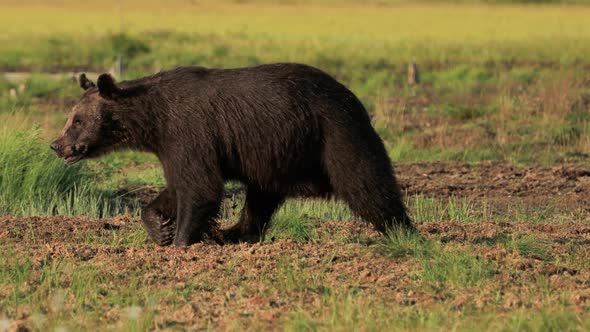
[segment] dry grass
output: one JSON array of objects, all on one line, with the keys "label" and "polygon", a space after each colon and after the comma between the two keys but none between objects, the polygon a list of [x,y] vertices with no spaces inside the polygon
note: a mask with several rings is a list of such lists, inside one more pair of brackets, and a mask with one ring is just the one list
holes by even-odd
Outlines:
[{"label": "dry grass", "polygon": [[[553,163],[566,160],[583,162],[590,153],[588,125],[590,106],[590,87],[588,75],[565,70],[560,72],[539,68],[530,70],[537,77],[525,82],[518,78],[502,78],[497,76],[500,72],[493,70],[487,72],[490,76],[483,81],[466,83],[446,79],[442,84],[469,84],[465,89],[448,89],[441,85],[434,91],[427,83],[413,90],[411,96],[377,99],[375,106],[374,123],[391,142],[392,153],[400,159],[419,160],[425,156],[422,150],[442,149],[431,156],[432,160],[463,158],[467,160],[490,159],[508,160],[519,163]],[[452,151],[468,151],[462,158]],[[518,70],[506,70],[509,75],[518,75]],[[477,71],[478,67],[469,70]]]}]

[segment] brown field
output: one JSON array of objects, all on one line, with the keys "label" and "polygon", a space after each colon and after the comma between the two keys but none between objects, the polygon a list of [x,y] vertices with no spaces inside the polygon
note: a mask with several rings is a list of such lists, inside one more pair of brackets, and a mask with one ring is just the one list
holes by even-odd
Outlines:
[{"label": "brown field", "polygon": [[[392,254],[380,235],[356,221],[320,222],[314,240],[302,242],[285,239],[270,239],[261,244],[219,245],[204,243],[187,248],[157,247],[146,240],[137,217],[125,215],[100,220],[82,217],[0,217],[0,247],[16,261],[30,261],[29,275],[17,291],[50,297],[46,303],[9,308],[19,318],[11,324],[35,327],[40,317],[31,313],[32,307],[41,307],[51,321],[53,315],[84,315],[67,309],[87,304],[98,316],[68,318],[104,328],[138,328],[184,330],[215,329],[299,329],[297,324],[310,324],[321,329],[372,328],[399,326],[390,321],[410,312],[442,312],[462,330],[475,323],[461,315],[473,311],[510,319],[511,313],[558,309],[557,303],[567,303],[567,310],[574,316],[588,311],[590,304],[590,224],[575,221],[588,218],[590,170],[573,166],[543,167],[517,167],[501,163],[483,163],[473,166],[461,163],[402,164],[397,168],[403,188],[410,197],[417,194],[443,200],[461,196],[469,200],[468,210],[487,211],[482,220],[472,223],[450,220],[417,223],[422,235],[439,250],[450,253],[469,252],[476,261],[489,265],[489,274],[477,280],[461,279],[460,274],[441,282],[425,278],[425,264],[418,248]],[[495,219],[499,216],[514,215],[510,210],[519,207],[523,212],[544,210],[551,215],[569,214],[568,220],[546,219],[538,222]],[[122,290],[121,282],[131,291],[129,307],[111,307],[106,299]],[[41,289],[47,274],[55,274],[55,282],[69,286],[70,292],[56,295]],[[355,324],[354,317],[366,304],[374,308],[367,313],[380,320],[373,325]],[[73,267],[84,274],[87,291],[79,290],[71,284],[81,282],[67,272]],[[530,248],[510,245],[519,239],[531,239]],[[488,320],[486,328],[505,327],[504,323]],[[410,321],[400,327],[421,329],[422,324]],[[1,287],[0,296],[10,297],[13,290]]]}]

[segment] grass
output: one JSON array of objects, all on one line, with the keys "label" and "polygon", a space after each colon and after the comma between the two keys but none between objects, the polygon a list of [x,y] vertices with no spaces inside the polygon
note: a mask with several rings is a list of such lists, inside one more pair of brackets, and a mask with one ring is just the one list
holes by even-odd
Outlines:
[{"label": "grass", "polygon": [[[417,259],[421,266],[421,271],[414,277],[426,287],[433,287],[438,291],[448,290],[452,288],[459,288],[472,287],[494,277],[495,271],[493,264],[489,261],[464,250],[449,250],[439,243],[428,240],[415,233],[408,233],[398,230],[393,230],[387,236],[385,241],[380,246],[379,251],[389,257],[397,259],[407,257]],[[518,242],[518,249],[531,249],[530,243]]]},{"label": "grass", "polygon": [[430,257],[433,251],[434,243],[423,238],[421,235],[413,233],[409,233],[399,230],[390,230],[380,248],[381,252],[388,256],[393,258],[412,257]]},{"label": "grass", "polygon": [[288,238],[300,241],[317,240],[319,236],[314,229],[318,222],[325,221],[342,221],[355,219],[352,213],[346,205],[341,202],[326,202],[318,200],[291,200],[282,206],[273,217],[272,226],[270,230],[270,238]]},{"label": "grass", "polygon": [[[522,309],[511,313],[462,310],[456,311],[442,306],[426,309],[407,307],[396,307],[395,310],[378,302],[376,298],[359,296],[359,294],[350,293],[339,295],[328,294],[321,297],[321,309],[317,312],[310,312],[303,308],[294,310],[284,326],[285,330],[291,331],[314,330],[344,330],[357,329],[372,330],[395,329],[431,329],[438,330],[445,326],[453,326],[457,330],[466,331],[474,328],[495,329],[524,329],[534,331],[550,329],[562,330],[572,326],[588,326],[588,321],[568,310],[543,309],[539,311],[532,309]],[[87,316],[93,312],[78,312],[86,315],[84,325],[80,325],[79,316],[64,313],[58,314],[59,318],[53,321],[54,315],[59,312],[71,291],[52,291],[51,304],[54,308],[49,315],[38,314],[35,316],[40,328],[52,326],[65,326],[76,329],[86,325],[92,319],[99,319],[95,316]],[[147,304],[140,300],[141,305],[131,305],[120,311],[121,321],[116,330],[128,330],[131,326],[141,330],[154,324],[155,309],[150,308],[149,299]],[[101,303],[100,294],[96,300],[86,294],[86,300],[78,299],[83,303]],[[89,271],[85,278],[96,278],[96,272]],[[148,291],[143,286],[133,290],[142,293]],[[85,283],[85,287],[91,287],[92,283]],[[91,292],[93,288],[84,288]],[[51,273],[59,274],[59,270]]]},{"label": "grass", "polygon": [[[126,67],[122,79],[138,77],[179,65],[233,67],[280,61],[304,62],[324,69],[351,88],[364,102],[394,162],[454,160],[476,163],[484,160],[505,161],[521,165],[588,164],[590,152],[590,94],[589,75],[590,7],[583,5],[516,5],[509,1],[468,1],[458,5],[443,1],[420,3],[401,1],[289,1],[170,1],[164,10],[157,1],[103,1],[93,4],[63,0],[45,4],[28,0],[4,2],[0,14],[0,69],[33,73],[12,81],[0,75],[0,155],[0,215],[67,215],[110,216],[123,212],[136,190],[165,185],[157,158],[136,152],[118,153],[67,168],[46,146],[58,132],[81,91],[68,77],[70,71],[108,71],[120,55]],[[552,204],[533,209],[516,200],[505,207],[485,198],[452,197],[443,199],[419,195],[405,198],[414,221],[427,228],[442,222],[471,232],[479,223],[516,225],[508,231],[468,237],[423,232],[422,236],[391,231],[384,240],[355,227],[356,218],[342,202],[290,200],[277,212],[264,244],[223,247],[200,245],[181,252],[150,246],[145,232],[133,216],[125,216],[121,228],[105,231],[90,227],[50,243],[37,218],[23,218],[0,234],[0,326],[21,319],[36,330],[84,330],[98,327],[111,330],[182,329],[230,329],[339,330],[590,330],[585,284],[590,262],[584,241],[575,236],[517,230],[535,224],[584,226],[588,223],[587,211],[566,211]],[[236,221],[244,198],[239,183],[225,186],[230,195],[224,202],[221,219]],[[406,86],[407,65],[413,60],[419,67],[421,84]],[[46,73],[56,71],[65,73],[61,78]],[[125,14],[121,24],[118,3]],[[84,258],[87,249],[98,254]]]},{"label": "grass", "polygon": [[[580,319],[577,315],[565,309],[558,311],[546,309],[540,311],[528,309],[523,309],[511,314],[499,312],[482,312],[456,311],[440,306],[426,310],[411,308],[397,308],[396,312],[385,306],[376,307],[356,297],[336,297],[326,301],[327,310],[323,313],[311,316],[303,311],[295,313],[292,320],[286,328],[287,331],[346,331],[352,329],[372,331],[389,330],[413,330],[443,331],[450,327],[456,331],[471,331],[475,329],[480,329],[492,331],[498,330],[553,331],[569,330],[574,331],[570,324],[575,321],[581,329],[588,327],[588,322]],[[366,310],[367,306],[375,309]]]},{"label": "grass", "polygon": [[[85,5],[66,0],[52,7],[24,2],[8,4],[0,15],[4,41],[0,47],[0,66],[9,70],[41,71],[108,70],[121,54],[124,58],[126,70],[123,78],[133,78],[180,65],[199,65],[213,67],[233,67],[280,61],[297,61],[317,66],[332,74],[359,95],[370,112],[392,158],[400,162],[451,160],[474,162],[485,160],[504,160],[519,164],[587,163],[590,153],[588,112],[590,93],[584,68],[589,65],[585,50],[590,33],[587,6],[540,6],[533,10],[528,6],[504,6],[389,3],[367,5],[297,2],[288,5],[265,2],[241,3],[204,1],[196,5],[181,0],[170,3],[167,13],[162,13],[153,1],[136,7],[133,1],[122,4],[135,10],[124,17],[123,32],[119,31],[116,2],[101,2],[87,12]],[[0,112],[34,113],[67,109],[79,94],[77,85],[33,75],[25,84],[25,94],[12,100],[7,92],[16,84],[0,81]],[[420,69],[422,83],[415,88],[406,85],[406,66],[414,60]],[[21,30],[14,21],[22,11],[35,23]],[[64,8],[70,13],[81,13],[68,20],[61,20]],[[47,105],[37,99],[41,97],[58,100]],[[47,26],[54,27],[50,35],[39,33]],[[323,22],[329,12],[330,24]]]},{"label": "grass", "polygon": [[[0,308],[9,317],[16,317],[16,307],[29,312],[28,326],[40,329],[63,327],[77,330],[100,325],[112,330],[144,329],[151,326],[170,327],[174,322],[170,315],[177,310],[210,310],[204,299],[222,300],[229,306],[237,305],[242,309],[228,309],[224,315],[242,315],[234,320],[225,316],[236,330],[250,326],[269,327],[257,315],[277,306],[283,306],[281,320],[273,323],[288,331],[315,330],[453,329],[458,330],[486,329],[569,330],[584,329],[589,323],[587,313],[572,311],[572,287],[569,282],[555,288],[548,277],[533,269],[548,264],[570,268],[587,259],[587,253],[580,252],[576,258],[567,254],[547,255],[548,247],[532,235],[505,237],[494,243],[465,242],[443,243],[435,238],[428,239],[412,234],[393,232],[375,247],[353,241],[332,244],[312,241],[296,242],[269,242],[263,245],[232,247],[229,253],[219,247],[205,245],[179,253],[168,249],[157,249],[143,241],[130,245],[141,225],[135,223],[118,234],[120,241],[111,242],[107,239],[70,240],[55,248],[60,254],[39,253],[38,246],[18,252],[16,244],[0,239],[5,254],[0,257]],[[480,253],[504,247],[515,261],[500,261]],[[512,293],[522,289],[526,285],[515,308],[507,310],[502,306],[513,299]],[[80,258],[86,247],[102,252],[89,259]],[[571,277],[555,274],[552,279],[567,282]],[[384,286],[380,278],[394,278],[391,286]],[[216,268],[208,266],[210,259],[222,261]],[[379,265],[390,261],[392,265],[381,270]],[[312,230],[319,230],[321,223],[313,223]],[[25,249],[32,239],[24,238]],[[481,308],[479,297],[486,303]],[[165,314],[167,320],[158,319]]]},{"label": "grass", "polygon": [[545,261],[549,261],[552,257],[550,251],[549,243],[540,239],[533,235],[527,235],[520,237],[512,237],[508,242],[506,246],[510,249],[517,252],[522,255],[525,256],[533,257],[537,259]]},{"label": "grass", "polygon": [[[66,259],[59,257],[43,265],[40,269],[35,267],[29,258],[18,255],[18,260],[8,259],[4,255],[0,260],[2,287],[10,286],[10,294],[2,294],[7,296],[3,304],[9,305],[7,314],[14,314],[14,308],[26,306],[30,311],[33,327],[39,330],[64,328],[77,330],[82,329],[89,324],[99,324],[102,318],[94,309],[98,306],[122,305],[121,313],[120,330],[131,330],[138,331],[143,330],[152,324],[154,315],[153,310],[146,308],[158,294],[150,293],[145,285],[140,282],[141,273],[136,273],[123,285],[113,287],[105,284],[111,275],[94,266],[76,266]],[[143,306],[139,313],[136,308],[138,304]]]},{"label": "grass", "polygon": [[97,176],[81,166],[68,167],[47,148],[47,143],[40,139],[38,129],[26,132],[17,130],[5,129],[0,134],[0,190],[0,214],[20,215],[86,215],[96,217],[113,215],[125,210],[121,201],[109,199],[108,194],[97,191]]},{"label": "grass", "polygon": [[[202,2],[197,6],[187,1],[176,1],[170,4],[166,13],[160,11],[158,4],[151,2],[137,6],[132,0],[123,4],[124,16],[123,26],[129,37],[110,37],[119,31],[120,21],[116,1],[106,1],[93,6],[93,11],[88,11],[86,5],[64,0],[61,6],[40,6],[25,2],[5,5],[1,27],[7,40],[15,43],[3,46],[3,63],[10,66],[77,65],[102,65],[115,59],[117,50],[132,50],[127,54],[139,63],[149,63],[156,59],[165,66],[169,63],[183,63],[189,60],[230,65],[255,59],[262,62],[299,58],[308,62],[322,61],[325,65],[360,61],[374,64],[405,63],[414,57],[419,61],[483,63],[489,60],[507,60],[520,57],[541,60],[552,58],[559,62],[586,61],[579,50],[588,32],[586,25],[587,9],[583,7],[542,7],[532,11],[526,6],[509,6],[483,7],[411,4],[384,6],[350,4],[337,6],[310,4],[300,4],[295,7],[266,3],[247,4]],[[15,14],[25,11],[33,23],[25,28],[20,25]],[[30,52],[33,44],[26,44],[17,38],[24,35],[35,36],[38,43],[34,52]],[[156,54],[173,50],[176,55],[166,59]],[[63,20],[63,7],[73,14],[70,20]],[[43,35],[45,25],[52,25],[51,35]],[[318,53],[319,48],[335,51],[323,56]],[[556,42],[562,47],[552,47],[546,44],[547,39]],[[142,43],[135,40],[141,36],[151,39]],[[324,23],[326,13],[330,13],[330,24]],[[272,52],[264,52],[267,46],[276,46]],[[253,47],[241,49],[245,42]],[[159,42],[161,47],[149,47]],[[466,24],[472,29],[463,29]],[[359,47],[350,49],[351,44]]]},{"label": "grass", "polygon": [[427,287],[433,287],[438,291],[448,291],[454,288],[474,287],[481,284],[494,277],[495,271],[492,263],[483,258],[476,256],[469,252],[463,251],[450,252],[440,248],[441,251],[431,257],[421,257],[421,263],[424,269],[420,276],[420,281]]}]

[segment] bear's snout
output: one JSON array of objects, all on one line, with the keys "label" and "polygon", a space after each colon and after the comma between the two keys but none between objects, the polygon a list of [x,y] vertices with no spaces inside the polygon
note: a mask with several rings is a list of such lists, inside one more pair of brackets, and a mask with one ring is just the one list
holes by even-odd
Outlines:
[{"label": "bear's snout", "polygon": [[51,143],[50,147],[53,151],[57,153],[58,152],[60,147],[58,142],[56,141],[55,141]]}]

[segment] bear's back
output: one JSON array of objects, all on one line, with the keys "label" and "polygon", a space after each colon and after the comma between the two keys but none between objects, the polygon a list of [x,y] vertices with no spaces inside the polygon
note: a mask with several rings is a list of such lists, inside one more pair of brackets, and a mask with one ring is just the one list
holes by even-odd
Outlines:
[{"label": "bear's back", "polygon": [[152,83],[169,106],[162,109],[168,116],[165,137],[200,155],[216,155],[225,176],[246,182],[254,178],[260,185],[275,186],[287,182],[299,183],[305,182],[305,178],[322,169],[322,149],[328,135],[344,137],[358,130],[371,130],[368,116],[362,105],[349,90],[330,76],[318,69],[306,65],[285,63],[278,63],[251,67],[231,69],[210,69],[199,67],[181,67],[152,76]]}]

